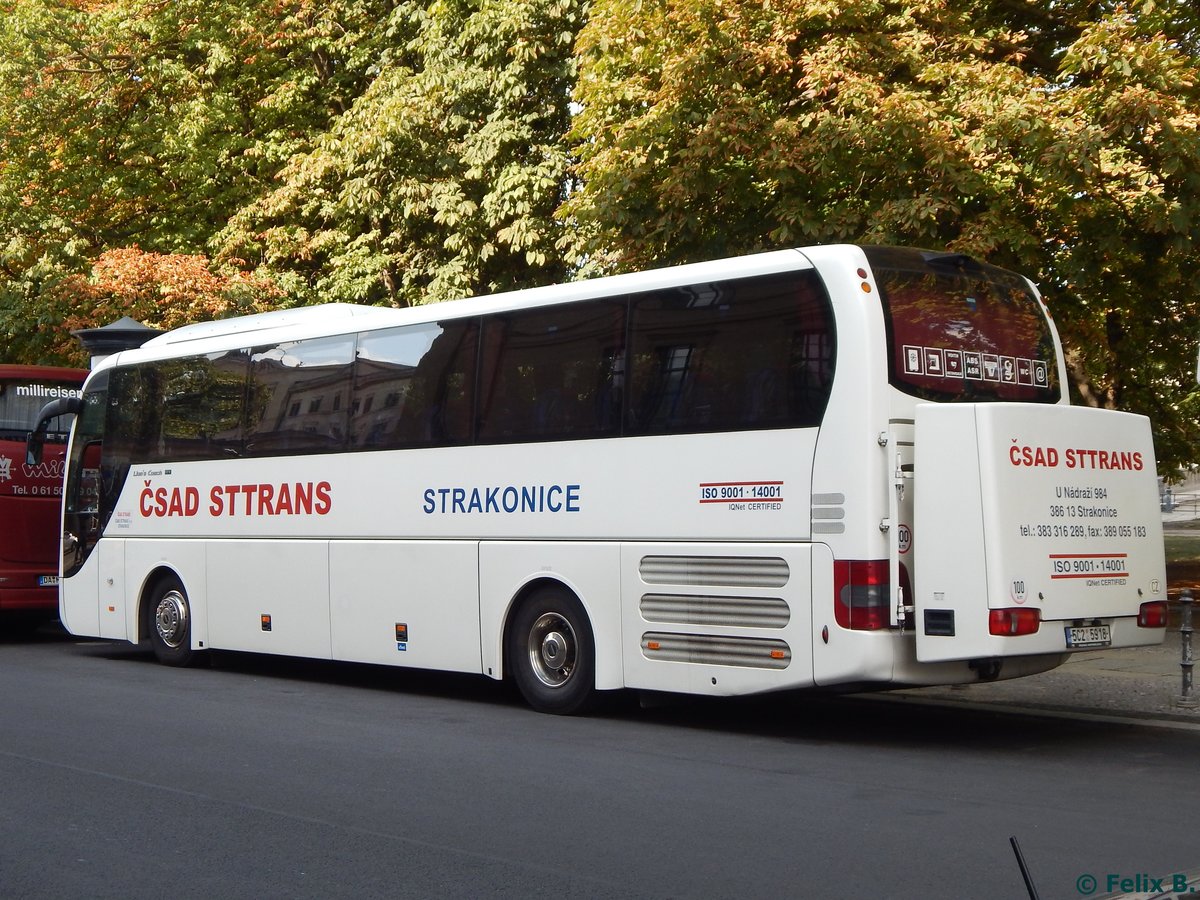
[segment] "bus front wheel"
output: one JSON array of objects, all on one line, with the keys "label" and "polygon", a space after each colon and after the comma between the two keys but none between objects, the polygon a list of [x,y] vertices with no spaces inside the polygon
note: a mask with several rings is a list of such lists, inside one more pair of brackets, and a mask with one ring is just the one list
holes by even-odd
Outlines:
[{"label": "bus front wheel", "polygon": [[163,664],[180,667],[191,665],[199,659],[199,653],[191,648],[191,616],[190,605],[181,582],[174,576],[166,576],[158,582],[150,598],[150,639],[156,658]]},{"label": "bus front wheel", "polygon": [[508,635],[507,657],[515,683],[527,703],[536,711],[570,716],[585,711],[594,699],[595,657],[593,633],[585,611],[576,597],[563,588],[545,587],[535,591],[524,600],[517,611]]}]

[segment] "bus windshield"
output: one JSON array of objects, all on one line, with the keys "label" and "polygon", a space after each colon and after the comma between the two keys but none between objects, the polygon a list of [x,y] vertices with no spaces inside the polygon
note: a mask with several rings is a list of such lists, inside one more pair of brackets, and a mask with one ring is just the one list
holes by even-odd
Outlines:
[{"label": "bus windshield", "polygon": [[1025,280],[1018,275],[956,254],[937,254],[902,248],[869,247],[865,250],[879,286],[888,329],[891,384],[903,392],[926,400],[967,402],[989,400],[1055,403],[1060,397],[1053,335],[1037,298]]},{"label": "bus windshield", "polygon": [[[0,378],[0,440],[24,442],[27,434],[37,420],[39,412],[46,403],[55,399],[80,396],[80,379],[65,381],[35,377]],[[51,420],[47,433],[48,440],[64,442],[71,426],[72,416],[64,415]]]}]

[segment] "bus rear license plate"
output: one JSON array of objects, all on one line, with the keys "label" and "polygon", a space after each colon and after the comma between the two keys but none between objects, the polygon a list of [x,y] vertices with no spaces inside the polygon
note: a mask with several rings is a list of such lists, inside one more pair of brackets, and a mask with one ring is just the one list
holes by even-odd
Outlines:
[{"label": "bus rear license plate", "polygon": [[1065,627],[1066,643],[1067,648],[1086,648],[1105,647],[1111,645],[1111,630],[1109,625],[1070,627]]},{"label": "bus rear license plate", "polygon": [[39,576],[38,581],[38,586],[57,586],[59,583],[59,576],[55,575],[48,575],[44,576]]}]

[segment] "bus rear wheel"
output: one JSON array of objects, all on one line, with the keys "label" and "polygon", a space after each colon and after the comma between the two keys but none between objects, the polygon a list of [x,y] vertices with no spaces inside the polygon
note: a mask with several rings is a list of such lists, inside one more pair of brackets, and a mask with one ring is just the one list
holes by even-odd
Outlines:
[{"label": "bus rear wheel", "polygon": [[156,585],[150,596],[149,604],[150,630],[150,639],[156,658],[163,664],[179,667],[192,665],[199,660],[201,654],[191,648],[191,615],[190,606],[182,584],[176,576],[165,576]]},{"label": "bus rear wheel", "polygon": [[519,606],[509,631],[506,652],[514,682],[527,703],[536,711],[571,716],[586,711],[594,700],[595,670],[594,637],[586,613],[576,597],[563,588],[545,587],[532,592]]}]

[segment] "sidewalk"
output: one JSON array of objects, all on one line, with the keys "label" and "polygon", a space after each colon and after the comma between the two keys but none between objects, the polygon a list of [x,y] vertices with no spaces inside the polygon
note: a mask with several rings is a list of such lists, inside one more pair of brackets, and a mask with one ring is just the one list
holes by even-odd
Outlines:
[{"label": "sidewalk", "polygon": [[[1057,669],[1041,674],[1010,680],[950,687],[919,688],[896,692],[918,698],[974,705],[993,705],[1043,711],[1060,711],[1194,724],[1200,728],[1200,709],[1183,708],[1177,705],[1181,690],[1181,638],[1178,631],[1170,630],[1161,646],[1078,652]],[[1198,649],[1193,634],[1193,656]],[[1192,696],[1200,698],[1195,688]]]},{"label": "sidewalk", "polygon": [[[1181,693],[1181,637],[1178,631],[1178,610],[1173,603],[1171,623],[1162,646],[1078,652],[1065,663],[1050,672],[1011,680],[950,687],[916,688],[893,693],[919,699],[975,706],[992,706],[1035,711],[1048,711],[1191,724],[1200,729],[1200,709],[1182,708],[1177,703]],[[1166,534],[1195,535],[1200,541],[1200,476],[1194,477],[1176,493],[1176,507],[1162,516]],[[1200,660],[1200,608],[1194,611],[1193,657]],[[1192,696],[1200,700],[1200,671],[1196,671]],[[1185,585],[1190,571],[1181,570]],[[1191,571],[1192,579],[1200,573]]]}]

